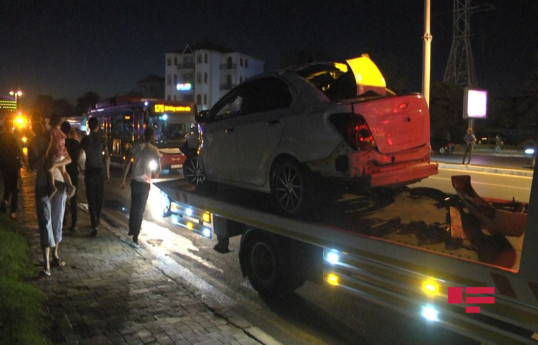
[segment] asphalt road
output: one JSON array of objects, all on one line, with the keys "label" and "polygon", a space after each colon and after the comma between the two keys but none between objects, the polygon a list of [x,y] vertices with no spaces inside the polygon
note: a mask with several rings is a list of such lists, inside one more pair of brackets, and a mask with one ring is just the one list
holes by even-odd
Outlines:
[{"label": "asphalt road", "polygon": [[[239,247],[239,237],[233,238],[230,244],[232,252],[225,254],[216,253],[212,248],[216,239],[207,239],[179,227],[170,225],[168,218],[163,219],[158,216],[158,200],[150,199],[140,240],[148,242],[156,254],[156,260],[160,254],[175,260],[182,268],[185,279],[195,286],[202,294],[220,302],[225,308],[229,308],[283,344],[473,344],[477,343],[456,334],[426,323],[418,319],[410,319],[391,310],[368,301],[319,284],[308,282],[293,295],[283,300],[264,300],[254,291],[247,280],[242,277],[237,256]],[[119,171],[113,168],[111,181],[107,182],[104,218],[115,226],[127,229],[127,209],[129,205],[129,189],[121,190],[117,187],[119,183]],[[258,199],[264,204],[266,196],[242,191],[247,198]]]}]

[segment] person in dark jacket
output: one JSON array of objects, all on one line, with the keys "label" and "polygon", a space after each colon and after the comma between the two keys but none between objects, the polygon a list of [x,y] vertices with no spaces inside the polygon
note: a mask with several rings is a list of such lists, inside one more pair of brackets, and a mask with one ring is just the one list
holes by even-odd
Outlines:
[{"label": "person in dark jacket", "polygon": [[81,148],[85,151],[86,159],[84,173],[85,184],[92,231],[90,236],[96,236],[98,232],[98,228],[100,221],[101,213],[104,201],[104,182],[109,180],[110,176],[110,159],[107,146],[103,136],[99,129],[99,123],[96,117],[91,117],[88,122],[88,126],[90,130],[90,134],[81,140]]},{"label": "person in dark jacket", "polygon": [[27,167],[20,143],[13,131],[13,121],[10,117],[4,120],[5,131],[0,136],[0,167],[4,184],[4,196],[0,205],[0,212],[7,212],[7,206],[9,203],[10,211],[10,215],[12,219],[16,219],[16,213],[18,206],[19,181],[20,169],[23,163]]},{"label": "person in dark jacket", "polygon": [[69,155],[72,160],[70,164],[66,165],[66,170],[70,177],[73,185],[76,189],[74,195],[68,199],[70,205],[66,209],[64,217],[64,225],[66,222],[68,212],[71,214],[71,226],[69,227],[69,231],[73,232],[77,230],[78,210],[78,193],[79,189],[78,182],[79,170],[80,145],[76,128],[71,128],[69,121],[64,121],[60,128],[67,137],[65,140],[65,145]]}]

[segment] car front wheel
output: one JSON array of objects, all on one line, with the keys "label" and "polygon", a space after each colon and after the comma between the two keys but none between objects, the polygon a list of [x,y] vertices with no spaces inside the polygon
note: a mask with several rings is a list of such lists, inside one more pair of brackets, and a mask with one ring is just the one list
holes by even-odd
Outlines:
[{"label": "car front wheel", "polygon": [[206,182],[206,177],[202,166],[200,160],[199,156],[195,155],[191,155],[193,156],[188,156],[184,163],[183,168],[184,177],[188,182],[196,187],[204,185]]}]

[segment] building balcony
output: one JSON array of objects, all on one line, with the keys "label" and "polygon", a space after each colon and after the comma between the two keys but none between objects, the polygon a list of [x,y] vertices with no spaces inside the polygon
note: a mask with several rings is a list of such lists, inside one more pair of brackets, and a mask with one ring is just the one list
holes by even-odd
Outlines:
[{"label": "building balcony", "polygon": [[237,64],[235,63],[223,63],[225,64],[220,64],[220,70],[236,70],[237,68]]},{"label": "building balcony", "polygon": [[195,63],[182,63],[184,64],[179,64],[177,65],[178,70],[193,69],[194,69],[195,65]]},{"label": "building balcony", "polygon": [[234,84],[226,83],[228,84],[221,84],[220,86],[220,90],[230,90],[238,85]]}]

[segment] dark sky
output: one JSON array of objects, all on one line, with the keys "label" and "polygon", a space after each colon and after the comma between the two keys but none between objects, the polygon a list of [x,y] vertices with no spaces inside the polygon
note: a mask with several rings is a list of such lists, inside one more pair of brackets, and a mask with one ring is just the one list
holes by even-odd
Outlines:
[{"label": "dark sky", "polygon": [[[0,94],[7,94],[10,89],[21,88],[25,93],[20,103],[27,106],[40,94],[50,95],[57,99],[65,99],[73,103],[86,92],[93,91],[104,97],[131,91],[137,81],[150,74],[164,75],[164,54],[168,51],[183,49],[186,44],[207,40],[264,60],[266,71],[280,67],[283,55],[294,50],[310,50],[336,60],[354,57],[366,51],[380,68],[395,71],[406,78],[407,91],[421,91],[423,17],[423,0],[322,1],[318,0],[296,1],[291,0],[221,1],[194,0],[182,1],[38,1],[2,0],[0,7],[0,36],[2,40],[2,51],[0,55]],[[536,0],[501,1],[474,0],[473,4],[493,4],[497,10],[474,14],[472,18],[473,32],[477,37],[472,43],[479,86],[500,93],[513,92],[531,69],[531,55],[536,49],[538,6]],[[452,38],[452,0],[432,0],[432,82],[442,80]]]}]

